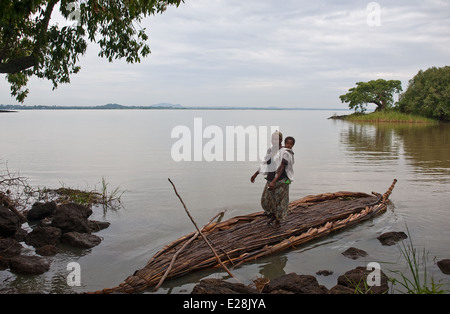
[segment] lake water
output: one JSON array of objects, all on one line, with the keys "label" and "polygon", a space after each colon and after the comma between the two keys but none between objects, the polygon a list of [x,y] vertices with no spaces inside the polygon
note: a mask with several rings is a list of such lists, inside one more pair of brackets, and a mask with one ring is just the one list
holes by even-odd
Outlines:
[{"label": "lake water", "polygon": [[[25,111],[0,115],[0,159],[3,170],[6,162],[10,171],[19,171],[34,186],[57,188],[63,186],[84,189],[100,188],[103,176],[111,188],[118,187],[125,192],[122,197],[123,207],[117,211],[96,209],[91,219],[110,221],[112,226],[96,234],[103,238],[102,244],[89,250],[65,250],[53,258],[50,271],[40,276],[17,276],[7,270],[0,272],[0,292],[14,291],[25,292],[36,291],[62,293],[90,291],[117,286],[136,270],[143,267],[152,256],[166,244],[194,230],[167,178],[171,178],[197,223],[202,226],[219,211],[227,210],[225,218],[260,211],[260,198],[264,183],[261,175],[253,185],[249,179],[259,166],[257,161],[199,161],[174,162],[172,148],[178,139],[170,137],[175,127],[185,125],[194,135],[196,118],[201,118],[203,130],[210,125],[225,131],[227,126],[279,127],[285,136],[295,136],[295,178],[290,191],[291,201],[307,195],[343,190],[384,193],[395,178],[399,180],[391,197],[392,204],[385,214],[355,227],[283,253],[256,261],[232,270],[242,283],[248,283],[259,277],[273,278],[285,273],[314,274],[319,270],[333,270],[332,276],[317,276],[320,283],[330,288],[335,285],[338,276],[357,266],[365,266],[370,262],[380,262],[383,271],[390,276],[392,270],[407,271],[398,245],[385,247],[375,238],[386,231],[405,231],[408,226],[414,245],[420,250],[425,249],[428,254],[427,270],[449,289],[449,276],[442,274],[435,262],[450,256],[450,125],[365,124],[326,119],[335,112],[322,110],[269,111],[253,110],[121,110],[115,111],[75,110],[55,111]],[[189,293],[198,281],[206,277],[221,278],[225,274],[220,270],[204,271],[166,282],[157,293]],[[78,262],[81,268],[81,287],[69,287],[65,281],[69,273],[66,268],[69,262]],[[369,256],[354,261],[340,254],[351,246],[367,251]],[[31,254],[33,249],[26,246],[25,251]]]}]

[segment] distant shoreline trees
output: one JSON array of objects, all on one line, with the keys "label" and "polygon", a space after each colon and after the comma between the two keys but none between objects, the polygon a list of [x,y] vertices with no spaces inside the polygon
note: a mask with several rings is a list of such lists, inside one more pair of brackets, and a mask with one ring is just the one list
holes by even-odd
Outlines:
[{"label": "distant shoreline trees", "polygon": [[377,107],[375,111],[381,111],[392,107],[394,102],[393,98],[395,93],[399,93],[402,91],[401,82],[397,80],[393,80],[387,81],[383,79],[379,79],[366,82],[358,82],[356,87],[349,89],[349,93],[340,96],[341,101],[344,103],[349,103],[349,108],[357,110],[359,108],[363,113],[366,109],[367,104],[371,103],[376,105]]},{"label": "distant shoreline trees", "polygon": [[399,97],[398,108],[401,112],[415,114],[444,121],[450,121],[450,66],[446,66],[439,68],[433,67],[428,69],[425,71],[420,70],[409,82],[408,89]]},{"label": "distant shoreline trees", "polygon": [[[407,90],[402,94],[401,82],[394,80],[388,81],[381,79],[356,83],[356,87],[351,88],[348,93],[340,96],[342,103],[348,103],[349,109],[359,110],[365,112],[369,103],[375,104],[377,107],[375,111],[384,111],[391,109],[404,113],[418,115],[443,121],[450,121],[450,66],[447,66],[439,68],[433,67],[424,71],[420,70],[409,82]],[[399,94],[399,101],[395,104],[393,98],[395,93]]]}]

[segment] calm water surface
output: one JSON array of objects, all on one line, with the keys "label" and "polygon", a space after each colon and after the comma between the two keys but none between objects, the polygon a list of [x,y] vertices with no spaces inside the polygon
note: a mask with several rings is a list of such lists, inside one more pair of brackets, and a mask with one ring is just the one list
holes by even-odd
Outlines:
[{"label": "calm water surface", "polygon": [[[184,125],[194,132],[194,118],[202,118],[203,128],[213,124],[225,130],[226,126],[280,126],[282,134],[295,136],[295,180],[291,187],[291,201],[307,195],[343,190],[384,193],[396,177],[398,182],[391,198],[392,204],[384,215],[345,231],[283,253],[242,266],[232,272],[246,284],[259,277],[273,278],[285,273],[314,274],[319,270],[331,270],[335,273],[329,277],[317,276],[319,282],[331,289],[340,274],[357,266],[364,266],[373,261],[382,263],[382,270],[390,276],[392,270],[406,271],[398,246],[383,247],[375,237],[386,231],[406,231],[407,224],[415,246],[428,252],[428,271],[450,289],[448,276],[442,274],[435,264],[438,259],[450,258],[450,125],[425,126],[354,123],[327,119],[334,111],[217,111],[213,110],[69,111],[26,111],[10,114],[0,114],[0,161],[12,171],[19,171],[34,186],[58,188],[62,185],[82,189],[100,188],[102,176],[113,187],[126,191],[122,197],[123,208],[117,211],[95,210],[91,219],[110,221],[112,226],[96,234],[104,239],[100,245],[89,250],[66,250],[52,259],[51,271],[39,276],[17,276],[8,270],[0,272],[0,292],[16,291],[23,292],[37,291],[63,293],[90,291],[116,286],[136,270],[143,267],[153,254],[170,242],[194,229],[166,178],[171,178],[198,224],[203,225],[219,211],[227,210],[225,218],[260,211],[260,197],[264,183],[261,175],[253,185],[249,180],[259,164],[253,161],[235,162],[174,162],[171,156],[172,145],[178,140],[170,138],[175,126]],[[197,282],[206,277],[221,278],[225,275],[218,270],[198,272],[182,278],[166,282],[158,293],[189,293]],[[78,262],[81,267],[81,286],[72,288],[66,284],[68,262]],[[351,246],[366,250],[369,256],[353,261],[340,254]],[[26,247],[24,251],[32,255],[34,248]]]}]

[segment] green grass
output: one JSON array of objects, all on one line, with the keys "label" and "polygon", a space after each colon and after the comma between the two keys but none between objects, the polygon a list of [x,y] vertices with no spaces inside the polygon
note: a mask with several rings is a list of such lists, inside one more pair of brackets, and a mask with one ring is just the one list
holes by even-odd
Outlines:
[{"label": "green grass", "polygon": [[60,204],[72,202],[89,207],[96,205],[101,205],[105,213],[107,209],[118,210],[121,206],[121,198],[125,191],[119,191],[119,187],[111,190],[108,189],[109,184],[104,177],[102,180],[101,192],[96,189],[92,190],[83,190],[70,188],[63,186],[57,189],[53,189],[43,188],[36,191],[36,196],[38,200],[47,200],[45,201],[53,200]]},{"label": "green grass", "polygon": [[382,123],[421,123],[432,124],[439,123],[438,120],[428,118],[410,114],[407,114],[392,110],[390,111],[374,112],[365,114],[363,113],[355,113],[344,117],[343,119],[349,121],[373,122]]},{"label": "green grass", "polygon": [[402,288],[397,292],[409,294],[440,294],[449,293],[445,289],[444,291],[442,283],[436,283],[432,275],[430,275],[427,269],[427,253],[424,248],[421,252],[415,248],[411,239],[408,227],[406,226],[408,235],[409,243],[405,244],[402,240],[400,251],[402,256],[406,262],[407,267],[407,271],[404,272],[400,271],[391,271],[397,275],[398,279],[391,277],[388,279],[392,282],[393,286],[399,286]]}]

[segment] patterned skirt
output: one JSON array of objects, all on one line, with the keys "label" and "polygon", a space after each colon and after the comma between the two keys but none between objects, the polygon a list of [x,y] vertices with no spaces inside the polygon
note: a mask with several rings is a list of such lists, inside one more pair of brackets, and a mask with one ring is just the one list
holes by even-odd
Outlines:
[{"label": "patterned skirt", "polygon": [[279,180],[281,181],[276,182],[274,190],[269,190],[268,187],[269,183],[266,183],[261,199],[261,205],[267,215],[273,214],[277,220],[282,221],[284,220],[287,214],[289,202],[289,184],[284,183],[284,180]]}]

